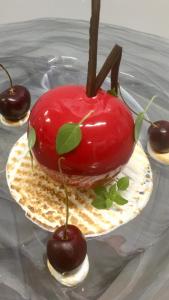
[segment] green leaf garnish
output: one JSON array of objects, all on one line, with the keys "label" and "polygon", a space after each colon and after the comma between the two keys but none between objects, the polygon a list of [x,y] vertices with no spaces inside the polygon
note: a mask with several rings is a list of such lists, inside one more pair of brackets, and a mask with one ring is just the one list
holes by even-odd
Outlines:
[{"label": "green leaf garnish", "polygon": [[98,209],[106,209],[107,207],[106,208],[106,203],[105,198],[98,195],[97,194],[96,198],[92,203],[93,206]]},{"label": "green leaf garnish", "polygon": [[28,141],[29,155],[30,155],[32,170],[33,168],[33,156],[31,151],[34,146],[36,142],[36,132],[34,128],[32,127],[31,126],[28,130]]},{"label": "green leaf garnish", "polygon": [[67,123],[65,124],[59,128],[59,129],[56,141],[56,148],[59,155],[65,154],[71,151],[77,147],[80,143],[82,138],[82,133],[80,127],[80,125],[76,123]]},{"label": "green leaf garnish", "polygon": [[99,209],[106,209],[107,207],[107,205],[106,200],[109,194],[108,193],[105,187],[101,186],[97,187],[94,189],[95,195],[96,193],[96,198],[92,203],[93,206]]},{"label": "green leaf garnish", "polygon": [[36,133],[34,128],[32,127],[31,126],[28,130],[28,147],[30,151],[34,146],[36,142]]},{"label": "green leaf garnish", "polygon": [[138,114],[136,119],[135,122],[134,137],[136,142],[138,141],[140,134],[142,126],[144,120],[144,116],[145,114],[148,110],[153,101],[155,100],[157,96],[153,96],[147,105],[143,112],[142,112]]},{"label": "green leaf garnish", "polygon": [[137,142],[139,138],[142,126],[142,125],[144,118],[144,112],[140,112],[142,113],[139,113],[135,121],[135,125],[134,132],[135,141]]},{"label": "green leaf garnish", "polygon": [[94,191],[96,195],[102,195],[104,197],[108,196],[107,195],[107,191],[105,187],[103,186],[99,186],[95,188]]},{"label": "green leaf garnish", "polygon": [[116,183],[114,184],[110,187],[109,192],[110,196],[113,195],[114,195],[114,194],[117,190],[117,184]]},{"label": "green leaf garnish", "polygon": [[31,151],[34,146],[35,146],[36,140],[36,132],[34,128],[32,127],[31,126],[28,130],[28,141],[29,155],[30,155],[32,170],[33,168],[33,156]]},{"label": "green leaf garnish", "polygon": [[130,177],[126,176],[121,178],[117,181],[117,184],[118,190],[124,191],[125,190],[129,187],[129,178]]},{"label": "green leaf garnish", "polygon": [[92,110],[78,123],[66,123],[59,128],[56,139],[56,150],[60,156],[61,155],[62,155],[70,152],[76,148],[80,143],[82,138],[82,132],[80,127],[83,123],[94,111]]},{"label": "green leaf garnish", "polygon": [[124,205],[128,203],[128,199],[127,201],[124,197],[122,197],[117,191],[116,196],[114,200],[115,203],[119,205]]},{"label": "green leaf garnish", "polygon": [[107,91],[107,93],[113,96],[117,97],[118,95],[118,93],[117,93],[115,88],[112,89]]},{"label": "green leaf garnish", "polygon": [[128,188],[129,184],[129,177],[126,176],[121,178],[118,181],[108,188],[104,187],[105,186],[100,186],[94,189],[95,197],[96,197],[92,204],[95,208],[102,209],[110,209],[112,206],[114,201],[117,205],[124,205],[128,203],[128,200],[125,199],[120,193],[120,192],[125,190]]},{"label": "green leaf garnish", "polygon": [[106,208],[109,209],[112,207],[112,200],[109,198],[107,198],[106,201]]}]

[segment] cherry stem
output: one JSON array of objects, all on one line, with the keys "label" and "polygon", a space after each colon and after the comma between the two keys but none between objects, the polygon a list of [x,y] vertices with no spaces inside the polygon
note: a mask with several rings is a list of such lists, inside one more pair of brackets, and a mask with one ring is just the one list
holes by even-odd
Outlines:
[{"label": "cherry stem", "polygon": [[[34,165],[33,160],[33,155],[31,151],[31,149],[30,147],[27,153],[25,154],[28,155],[26,154],[29,153],[31,161],[31,167],[33,172]],[[27,138],[28,140],[29,128],[30,130],[29,124],[27,124]]]},{"label": "cherry stem", "polygon": [[82,125],[85,120],[89,118],[89,117],[94,111],[95,110],[91,110],[90,112],[89,110],[89,113],[85,115],[81,121],[80,120],[79,125]]},{"label": "cherry stem", "polygon": [[0,63],[0,68],[2,68],[4,70],[8,77],[10,82],[11,88],[12,91],[13,89],[13,83],[10,75],[6,68],[1,64]]},{"label": "cherry stem", "polygon": [[64,238],[66,241],[67,237],[67,230],[69,215],[69,197],[67,188],[64,177],[61,164],[61,161],[65,159],[64,157],[60,157],[58,160],[58,168],[62,178],[62,181],[66,196],[66,218],[65,223]]},{"label": "cherry stem", "polygon": [[[138,113],[131,108],[125,100],[123,96],[121,91],[121,87],[119,83],[118,82],[119,93],[121,97],[121,98],[130,110],[131,111],[136,115],[138,116],[140,114]],[[144,117],[144,120],[150,124],[155,127],[159,127],[151,121]]]}]

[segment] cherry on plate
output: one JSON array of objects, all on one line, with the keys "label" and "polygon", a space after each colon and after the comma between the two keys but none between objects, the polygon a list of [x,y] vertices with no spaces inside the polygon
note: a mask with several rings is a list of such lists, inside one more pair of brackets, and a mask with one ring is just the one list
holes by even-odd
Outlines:
[{"label": "cherry on plate", "polygon": [[54,233],[51,239],[50,238],[47,244],[47,256],[50,263],[55,270],[61,273],[72,271],[74,269],[75,269],[81,265],[85,258],[87,253],[87,244],[85,238],[81,232],[76,226],[67,224],[66,235],[65,237],[65,225],[62,226],[57,229]]},{"label": "cherry on plate", "polygon": [[169,151],[169,122],[164,120],[160,120],[155,122],[149,127],[148,131],[149,141],[151,147],[154,152],[161,153],[168,153]]}]

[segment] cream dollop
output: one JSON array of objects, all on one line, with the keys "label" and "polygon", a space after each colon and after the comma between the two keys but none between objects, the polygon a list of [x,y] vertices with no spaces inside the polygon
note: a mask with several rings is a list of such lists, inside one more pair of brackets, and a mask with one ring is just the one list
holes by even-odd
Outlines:
[{"label": "cream dollop", "polygon": [[30,110],[29,110],[24,118],[20,120],[16,121],[10,121],[6,119],[0,114],[0,122],[4,125],[10,127],[19,127],[23,125],[28,121],[30,113]]},{"label": "cream dollop", "polygon": [[47,261],[47,265],[49,270],[51,274],[57,281],[66,286],[71,287],[75,286],[82,282],[86,277],[88,273],[89,269],[89,262],[87,254],[82,264],[77,268],[69,272],[66,272],[62,274],[56,271],[52,266],[49,261],[48,259]]},{"label": "cream dollop", "polygon": [[158,153],[154,151],[153,150],[149,142],[147,144],[147,150],[150,156],[157,161],[165,165],[169,165],[169,153]]}]

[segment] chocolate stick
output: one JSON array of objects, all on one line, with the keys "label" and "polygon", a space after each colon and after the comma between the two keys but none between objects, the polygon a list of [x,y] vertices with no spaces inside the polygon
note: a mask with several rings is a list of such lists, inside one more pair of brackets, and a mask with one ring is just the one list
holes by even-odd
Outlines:
[{"label": "chocolate stick", "polygon": [[[120,45],[115,45],[114,47],[107,58],[101,69],[96,78],[96,86],[95,90],[97,94],[97,92],[101,86],[109,72],[112,70],[112,74],[114,71],[115,66],[117,71],[118,68],[119,70],[119,66],[122,54],[122,47],[118,46]],[[119,76],[114,74],[113,76],[115,77]],[[114,85],[114,81],[113,84],[111,85]]]},{"label": "chocolate stick", "polygon": [[86,93],[88,97],[92,97],[96,95],[96,79],[97,59],[97,54],[98,34],[99,25],[100,11],[100,0],[92,0],[92,13],[90,23],[89,51],[88,73],[87,78]]},{"label": "chocolate stick", "polygon": [[112,66],[111,73],[111,90],[114,90],[116,95],[118,95],[118,91],[119,83],[118,84],[119,72],[120,64],[122,56],[122,47],[121,50],[119,52],[118,60],[116,62],[114,66],[113,68]]}]

